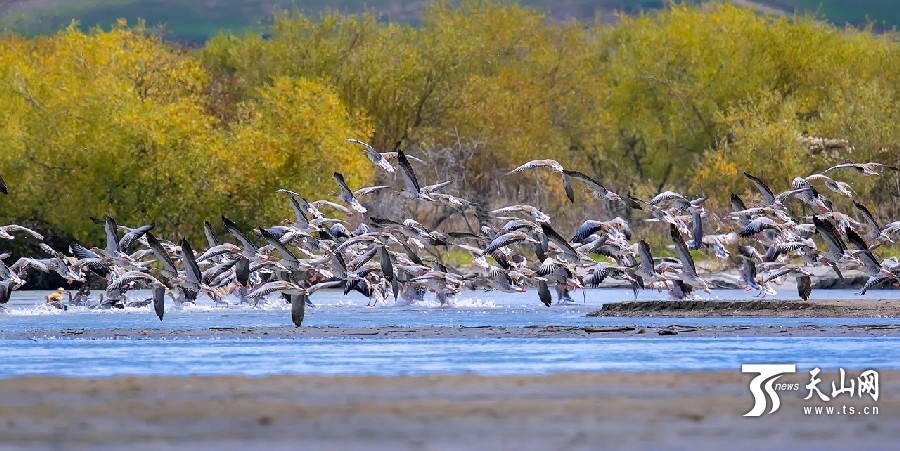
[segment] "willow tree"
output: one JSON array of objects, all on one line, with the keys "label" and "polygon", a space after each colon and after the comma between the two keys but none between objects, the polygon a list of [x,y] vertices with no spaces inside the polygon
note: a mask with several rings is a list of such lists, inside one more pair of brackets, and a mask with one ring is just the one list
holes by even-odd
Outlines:
[{"label": "willow tree", "polygon": [[312,197],[330,193],[321,175],[346,166],[360,182],[368,177],[363,155],[342,138],[349,136],[367,138],[371,132],[363,115],[350,113],[327,85],[313,80],[283,79],[270,88],[259,89],[259,97],[232,106],[236,122],[224,122],[210,107],[212,85],[208,70],[188,51],[174,48],[145,33],[141,24],[130,28],[122,21],[108,31],[80,32],[74,25],[52,36],[30,39],[10,35],[0,40],[0,147],[0,169],[10,186],[10,195],[0,199],[4,221],[27,220],[33,225],[82,240],[98,239],[103,231],[89,219],[109,214],[123,224],[156,222],[162,236],[201,235],[203,220],[231,213],[249,225],[263,225],[288,216],[289,208],[277,210],[275,189],[283,185],[307,189]]}]

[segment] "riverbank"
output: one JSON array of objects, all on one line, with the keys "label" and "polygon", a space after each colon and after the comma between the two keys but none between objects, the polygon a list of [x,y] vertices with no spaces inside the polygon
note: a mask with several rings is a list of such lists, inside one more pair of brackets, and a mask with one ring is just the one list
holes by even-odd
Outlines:
[{"label": "riverbank", "polygon": [[900,318],[900,300],[893,299],[859,298],[857,299],[835,299],[802,301],[798,300],[676,300],[631,301],[607,303],[587,316],[662,317],[794,317],[827,318],[837,317],[860,318],[864,317],[879,318]]},{"label": "riverbank", "polygon": [[[526,376],[491,377],[471,375],[445,375],[414,377],[320,377],[316,376],[232,377],[126,377],[102,379],[76,379],[33,377],[0,380],[0,449],[43,449],[62,447],[69,449],[167,449],[175,444],[181,449],[244,449],[251,444],[269,449],[326,448],[353,449],[598,449],[720,449],[726,443],[729,449],[789,448],[800,449],[890,449],[895,441],[894,426],[900,419],[900,371],[880,371],[881,391],[877,404],[857,397],[823,405],[878,405],[879,415],[834,416],[826,418],[803,414],[803,393],[781,393],[782,406],[778,412],[758,418],[742,417],[754,404],[747,386],[753,375],[733,372],[620,373],[567,373],[536,377]],[[783,376],[778,382],[806,384],[810,375],[804,371]]]}]

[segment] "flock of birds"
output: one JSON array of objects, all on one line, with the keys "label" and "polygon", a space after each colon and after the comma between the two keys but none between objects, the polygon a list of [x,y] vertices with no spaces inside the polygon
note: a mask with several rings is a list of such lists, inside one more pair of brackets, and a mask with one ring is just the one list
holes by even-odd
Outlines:
[{"label": "flock of birds", "polygon": [[[759,202],[751,206],[732,193],[730,215],[721,219],[705,210],[705,197],[692,198],[667,190],[646,201],[620,195],[586,174],[566,169],[556,160],[533,160],[509,172],[510,178],[523,171],[548,170],[559,174],[569,201],[575,202],[574,180],[596,197],[646,212],[649,219],[666,226],[675,258],[654,258],[646,240],[633,241],[629,222],[621,217],[587,220],[567,239],[551,223],[551,217],[533,205],[509,205],[478,216],[479,229],[461,232],[432,231],[413,219],[392,219],[373,216],[359,199],[377,191],[396,189],[387,185],[350,189],[341,173],[333,173],[340,203],[326,200],[307,201],[301,194],[280,188],[295,215],[293,219],[249,233],[223,215],[221,221],[233,242],[221,241],[208,221],[204,223],[207,246],[195,249],[185,238],[176,243],[153,235],[154,224],[132,228],[119,225],[109,216],[95,221],[106,229],[106,245],[101,248],[72,243],[66,255],[40,242],[44,258],[22,257],[8,267],[0,254],[0,307],[8,301],[12,291],[23,285],[29,269],[56,273],[67,280],[82,282],[84,287],[68,299],[68,305],[107,308],[151,304],[162,321],[167,294],[176,304],[193,303],[202,292],[217,302],[255,302],[277,292],[291,305],[293,324],[300,327],[310,295],[323,288],[338,287],[367,296],[373,305],[390,297],[405,303],[420,301],[431,291],[442,305],[465,288],[522,292],[534,286],[541,302],[550,307],[554,288],[558,302],[571,301],[572,290],[598,286],[611,279],[630,285],[636,295],[640,289],[668,290],[675,298],[684,298],[697,289],[708,293],[711,287],[698,272],[690,250],[709,249],[718,257],[740,266],[744,289],[758,290],[760,296],[774,293],[770,285],[794,274],[800,297],[807,300],[811,289],[809,266],[828,265],[842,278],[841,270],[856,269],[870,276],[860,294],[874,287],[899,281],[900,263],[896,257],[879,260],[875,250],[900,232],[900,220],[881,226],[869,209],[857,200],[849,183],[833,177],[853,172],[869,177],[900,168],[879,163],[844,163],[803,178],[795,177],[790,190],[776,194],[759,178],[743,173],[759,193]],[[387,179],[399,174],[401,194],[412,201],[442,203],[468,216],[478,210],[467,200],[442,192],[451,181],[422,186],[411,162],[422,162],[402,151],[382,152],[359,140],[347,139],[358,146]],[[853,199],[857,219],[836,209],[818,187]],[[460,271],[441,258],[454,248],[470,255],[472,264]],[[42,241],[41,234],[20,225],[0,226],[0,238],[12,239],[15,233],[26,233]],[[97,301],[90,299],[87,282],[90,277],[104,278],[106,288]],[[151,288],[152,297],[128,302],[125,293],[136,288]],[[341,218],[326,215],[322,210],[340,213]],[[820,235],[824,249],[812,239]],[[52,304],[64,309],[62,298]],[[8,190],[0,178],[0,193]]]}]

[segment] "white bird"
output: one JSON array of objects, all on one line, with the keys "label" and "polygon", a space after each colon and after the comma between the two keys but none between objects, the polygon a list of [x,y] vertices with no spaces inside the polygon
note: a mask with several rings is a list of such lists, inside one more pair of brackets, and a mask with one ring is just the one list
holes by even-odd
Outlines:
[{"label": "white bird", "polygon": [[836,165],[822,171],[823,174],[837,169],[846,168],[850,168],[854,169],[861,174],[867,176],[881,175],[878,169],[889,169],[895,171],[900,171],[900,168],[885,164],[876,162],[860,163],[847,162],[842,164]]},{"label": "white bird", "polygon": [[354,210],[360,213],[366,213],[367,209],[361,205],[355,197],[354,192],[350,190],[346,183],[342,174],[334,171],[333,175],[333,179],[338,185],[341,191],[339,198],[350,206]]},{"label": "white bird", "polygon": [[552,170],[561,174],[565,192],[570,202],[574,202],[574,191],[572,187],[568,171],[565,171],[562,165],[555,160],[549,159],[544,159],[542,160],[533,160],[522,165],[510,171],[507,175],[515,174],[527,170],[542,167],[550,168]]},{"label": "white bird", "polygon": [[525,212],[530,214],[538,223],[546,223],[550,222],[550,216],[533,206],[529,205],[513,205],[491,211],[491,215],[497,215],[502,213],[515,212]]},{"label": "white bird", "polygon": [[364,146],[364,151],[369,160],[373,162],[378,167],[389,173],[394,173],[395,171],[393,167],[382,154],[375,149],[370,145],[364,142],[350,138],[345,139],[349,142],[355,143]]},{"label": "white bird", "polygon": [[22,232],[26,233],[39,240],[43,240],[43,236],[39,233],[29,228],[15,224],[12,224],[4,226],[0,226],[0,239],[7,239],[11,240],[15,237],[10,233],[17,232]]}]

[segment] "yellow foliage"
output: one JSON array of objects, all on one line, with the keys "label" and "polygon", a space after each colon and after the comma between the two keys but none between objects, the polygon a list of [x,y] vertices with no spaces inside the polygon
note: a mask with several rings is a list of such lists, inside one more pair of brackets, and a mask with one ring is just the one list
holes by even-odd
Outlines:
[{"label": "yellow foliage", "polygon": [[308,191],[310,196],[324,195],[331,190],[330,171],[340,168],[357,184],[372,174],[359,150],[342,140],[346,137],[368,138],[372,131],[362,113],[349,113],[338,96],[329,87],[315,81],[278,78],[272,87],[259,88],[260,97],[240,104],[245,119],[230,126],[211,114],[208,103],[211,81],[210,73],[192,53],[173,48],[145,34],[141,23],[131,29],[121,22],[108,31],[96,30],[84,34],[72,26],[53,36],[29,40],[13,35],[0,39],[0,148],[0,171],[11,187],[9,196],[1,197],[3,222],[24,219],[81,240],[102,236],[102,230],[88,219],[109,214],[125,225],[156,221],[163,235],[199,235],[201,222],[225,213],[251,227],[259,221],[276,221],[290,212],[285,199],[274,196],[274,189],[284,187]]},{"label": "yellow foliage", "polygon": [[[278,13],[268,37],[220,35],[198,52],[171,47],[148,35],[141,23],[82,33],[72,26],[52,36],[29,39],[9,34],[0,40],[0,171],[11,186],[12,195],[0,198],[0,219],[30,218],[83,240],[101,233],[87,218],[109,213],[124,224],[155,220],[166,232],[198,235],[200,222],[224,212],[248,227],[291,215],[285,200],[271,193],[284,186],[316,198],[335,193],[330,173],[340,170],[354,187],[374,180],[372,167],[347,137],[369,140],[379,149],[403,148],[436,164],[419,167],[423,181],[444,180],[452,166],[464,197],[488,200],[505,196],[536,203],[549,212],[592,216],[596,203],[579,212],[565,207],[557,176],[548,173],[514,178],[503,174],[530,158],[556,158],[566,167],[590,174],[621,193],[650,196],[665,188],[712,196],[709,205],[727,205],[728,192],[752,193],[741,173],[747,171],[783,190],[793,176],[811,173],[847,159],[897,164],[900,153],[900,44],[894,36],[833,27],[806,17],[773,17],[726,3],[698,6],[675,4],[660,12],[624,17],[615,25],[553,22],[540,12],[505,2],[464,0],[431,4],[419,27],[380,22],[374,15],[328,15],[315,20],[298,13]],[[847,175],[862,200],[897,210],[896,183]],[[811,151],[801,138],[802,134],[850,140],[854,151]]]}]

